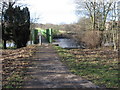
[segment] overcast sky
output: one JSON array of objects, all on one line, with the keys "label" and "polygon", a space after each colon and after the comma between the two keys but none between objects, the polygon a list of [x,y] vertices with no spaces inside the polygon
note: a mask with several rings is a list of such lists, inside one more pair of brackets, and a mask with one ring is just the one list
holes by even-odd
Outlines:
[{"label": "overcast sky", "polygon": [[76,22],[78,18],[75,13],[75,7],[74,0],[24,0],[23,3],[27,3],[31,14],[32,19],[33,18],[41,18],[37,21],[40,23],[45,23],[60,24],[67,23],[67,24],[71,23]]}]

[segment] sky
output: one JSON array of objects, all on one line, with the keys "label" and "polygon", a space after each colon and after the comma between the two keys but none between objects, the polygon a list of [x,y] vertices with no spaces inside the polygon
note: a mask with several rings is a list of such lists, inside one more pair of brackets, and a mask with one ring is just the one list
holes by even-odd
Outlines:
[{"label": "sky", "polygon": [[27,4],[27,5],[29,8],[31,14],[31,18],[40,18],[36,20],[38,21],[36,22],[45,24],[47,23],[58,24],[68,24],[72,23],[77,22],[78,18],[76,14],[75,13],[75,8],[76,10],[74,0],[22,0],[21,3],[23,3]]}]

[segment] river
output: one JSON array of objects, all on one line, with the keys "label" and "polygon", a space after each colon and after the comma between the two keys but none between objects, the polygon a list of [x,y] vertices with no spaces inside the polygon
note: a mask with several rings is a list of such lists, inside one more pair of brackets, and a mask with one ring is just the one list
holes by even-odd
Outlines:
[{"label": "river", "polygon": [[77,43],[75,40],[67,38],[57,38],[59,39],[54,39],[55,43],[54,41],[53,44],[58,44],[60,47],[68,49],[74,49],[81,48],[85,48],[85,47]]}]

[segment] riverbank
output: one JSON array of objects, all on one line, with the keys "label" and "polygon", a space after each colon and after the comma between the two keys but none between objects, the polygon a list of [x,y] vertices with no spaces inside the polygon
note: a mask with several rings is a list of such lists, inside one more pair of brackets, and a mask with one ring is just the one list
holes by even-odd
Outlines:
[{"label": "riverbank", "polygon": [[73,73],[77,75],[79,75],[88,80],[89,80],[97,85],[101,87],[108,88],[118,88],[119,86],[119,81],[118,76],[119,72],[118,61],[118,51],[113,51],[112,49],[108,48],[91,49],[73,49],[67,50],[69,49],[63,49],[57,46],[54,46],[57,51],[58,51],[59,55],[62,59],[63,63],[67,65],[67,66],[70,70]]}]

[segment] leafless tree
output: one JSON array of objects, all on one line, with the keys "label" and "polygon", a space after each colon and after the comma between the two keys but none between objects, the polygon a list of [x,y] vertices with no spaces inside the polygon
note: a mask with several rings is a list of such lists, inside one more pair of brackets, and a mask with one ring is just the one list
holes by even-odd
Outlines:
[{"label": "leafless tree", "polygon": [[113,0],[111,2],[103,0],[97,1],[99,0],[86,0],[83,2],[82,2],[79,0],[77,0],[76,4],[77,2],[77,11],[81,11],[81,9],[84,13],[85,11],[85,14],[89,16],[91,20],[92,24],[92,29],[95,30],[100,29],[101,30],[105,30],[105,24],[107,19],[108,13],[109,13],[111,9],[113,4]]}]

